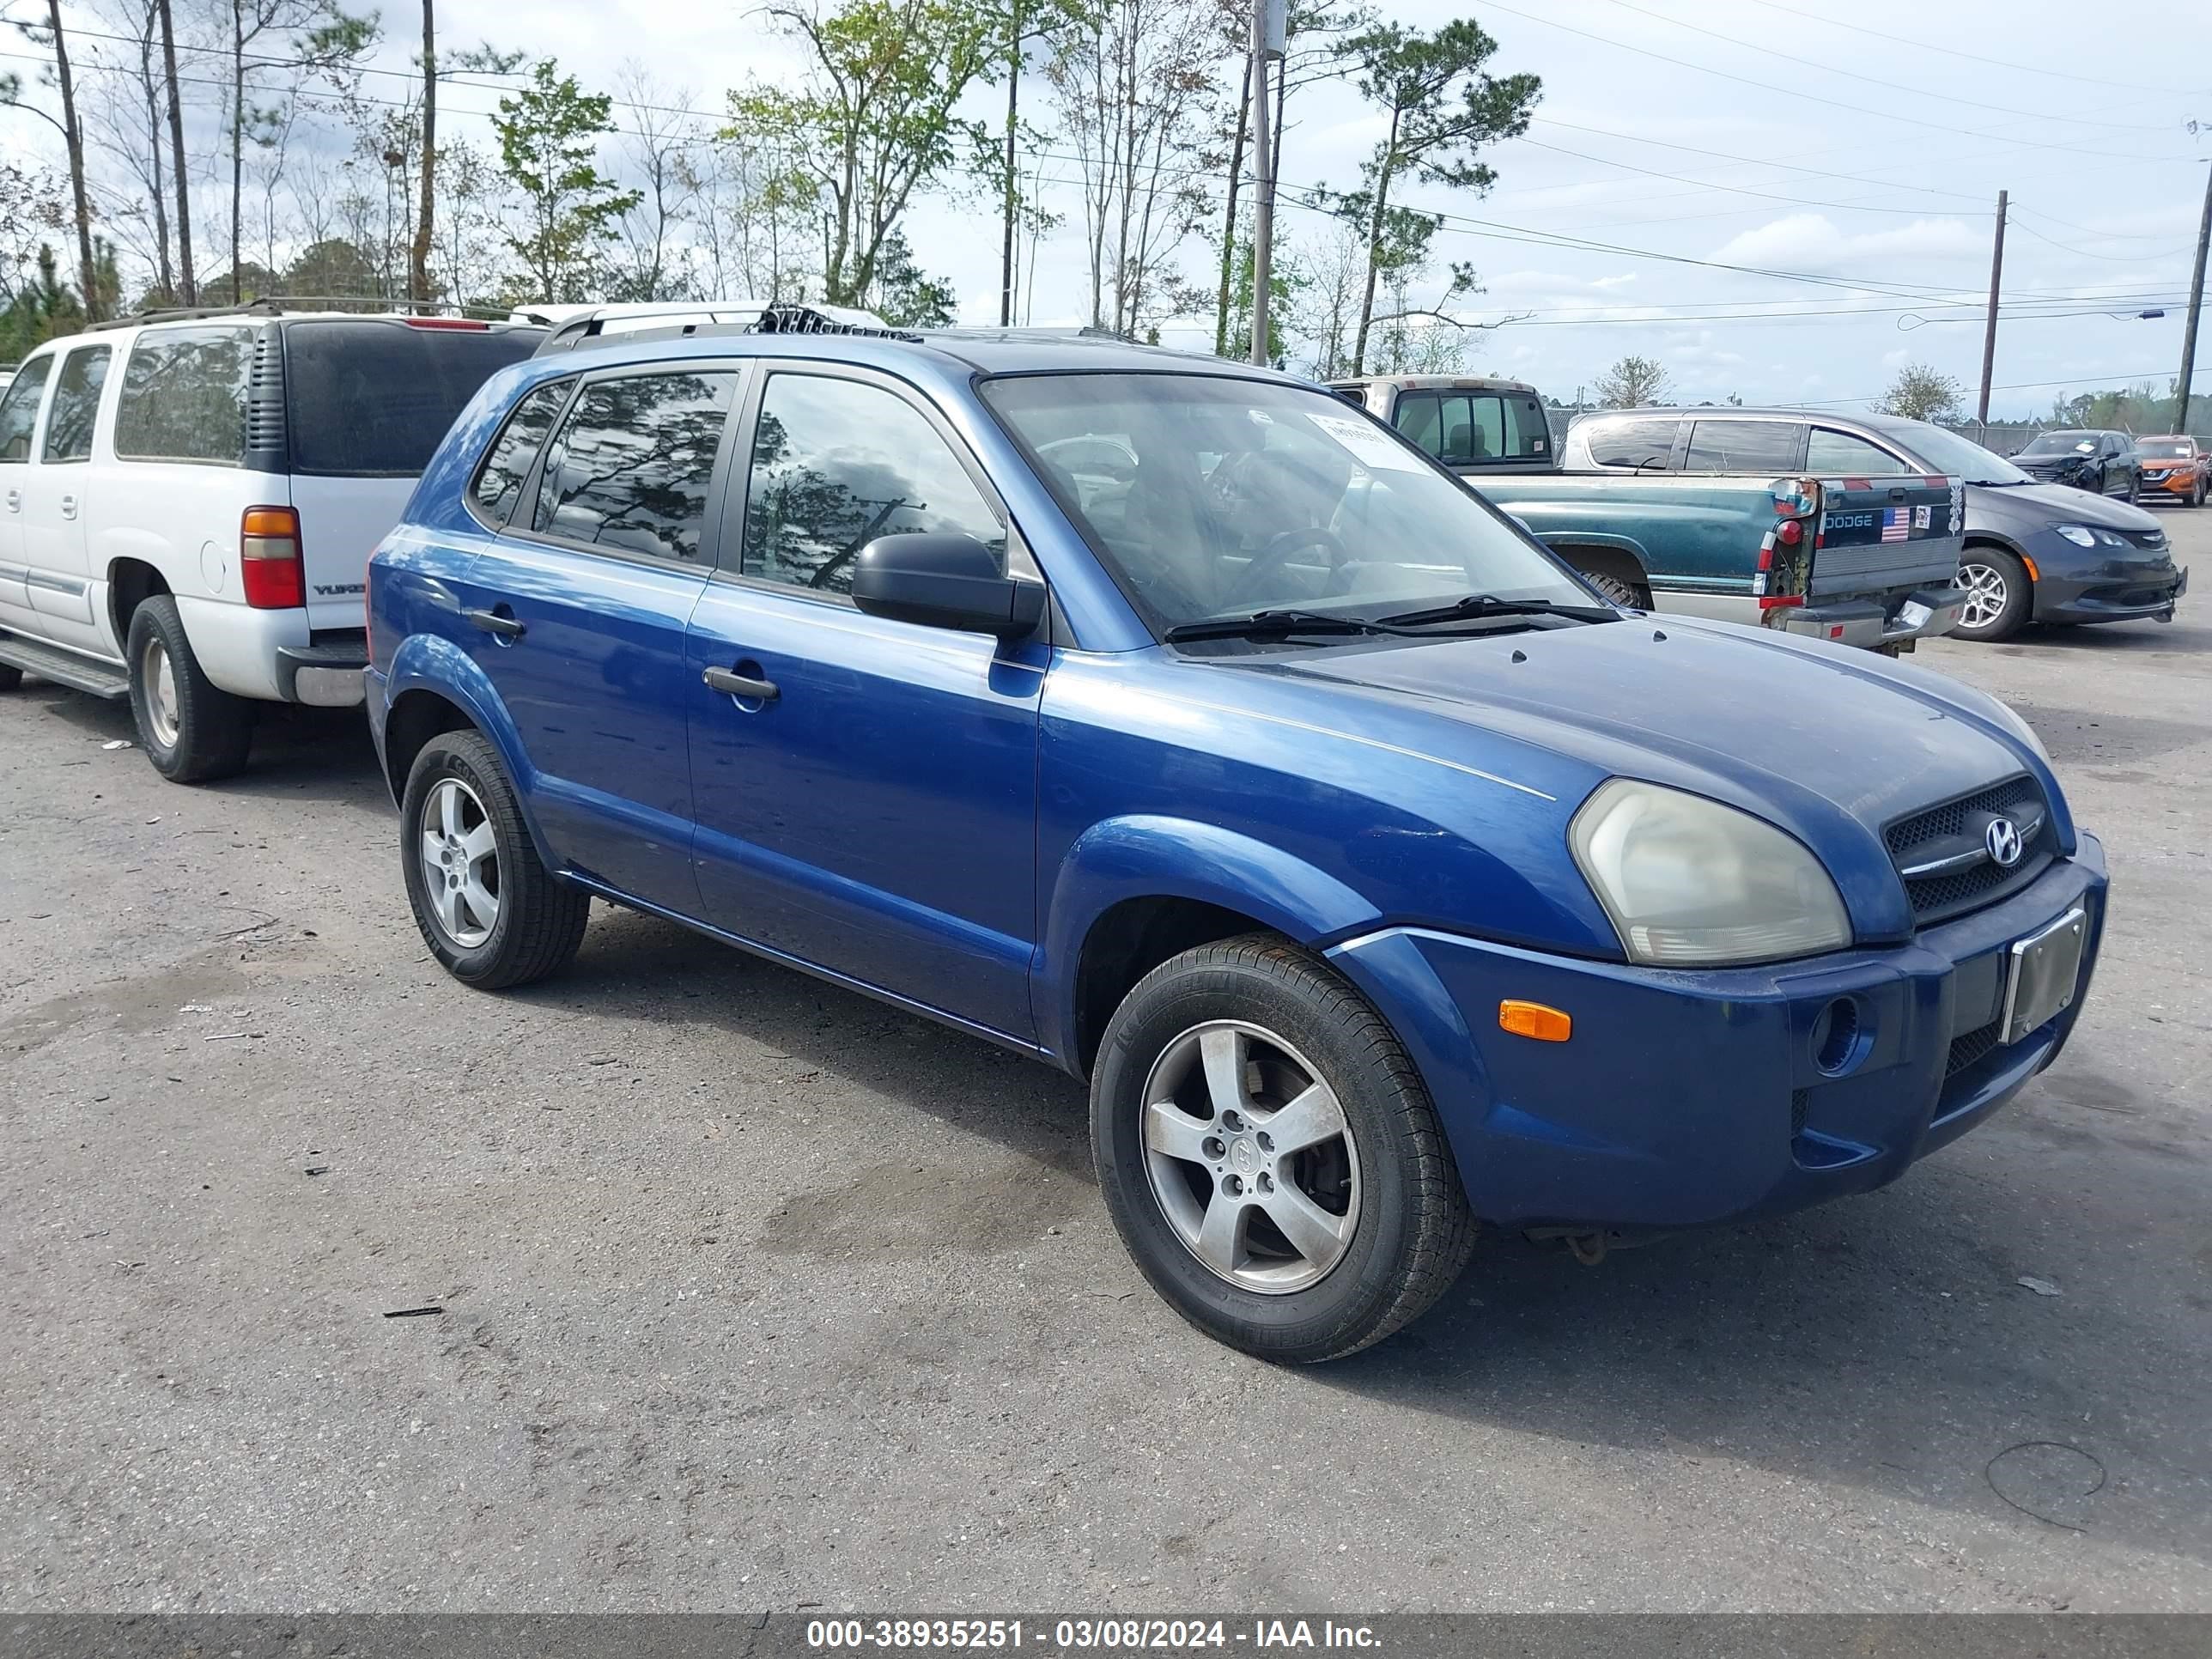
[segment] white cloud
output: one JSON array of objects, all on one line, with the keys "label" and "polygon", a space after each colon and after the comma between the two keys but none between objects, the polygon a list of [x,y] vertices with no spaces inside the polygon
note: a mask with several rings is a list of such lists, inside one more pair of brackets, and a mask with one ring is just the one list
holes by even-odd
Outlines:
[{"label": "white cloud", "polygon": [[1988,258],[1988,232],[1953,217],[1917,218],[1901,227],[1856,234],[1844,232],[1821,213],[1796,213],[1736,235],[1708,257],[1718,262],[1836,275],[1899,276],[1909,271],[1923,282],[1929,264],[1975,263]]}]

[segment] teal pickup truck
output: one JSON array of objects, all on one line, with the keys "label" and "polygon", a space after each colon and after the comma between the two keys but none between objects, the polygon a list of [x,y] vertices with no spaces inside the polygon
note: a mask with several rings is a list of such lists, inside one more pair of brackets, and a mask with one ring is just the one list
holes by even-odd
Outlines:
[{"label": "teal pickup truck", "polygon": [[1639,607],[1763,625],[1858,647],[1899,652],[1955,628],[1968,596],[1957,581],[1965,518],[1962,480],[1939,476],[1817,477],[1805,471],[1802,442],[1790,453],[1758,447],[1764,424],[1730,421],[1726,411],[1662,411],[1608,428],[1608,441],[1649,445],[1651,458],[1603,457],[1613,471],[1563,473],[1533,386],[1474,376],[1376,376],[1333,387],[1451,468],[1616,600]]}]

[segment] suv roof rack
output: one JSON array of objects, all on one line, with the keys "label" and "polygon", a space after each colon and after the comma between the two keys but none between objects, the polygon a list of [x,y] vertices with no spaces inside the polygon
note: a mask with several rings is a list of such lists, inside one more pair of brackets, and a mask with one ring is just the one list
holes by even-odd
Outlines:
[{"label": "suv roof rack", "polygon": [[1039,341],[1091,340],[1127,345],[1148,343],[1098,325],[975,325],[947,326],[923,331],[925,337],[971,340]]},{"label": "suv roof rack", "polygon": [[[785,334],[863,336],[921,343],[922,335],[892,327],[874,313],[853,308],[821,305],[746,301],[621,305],[593,307],[580,314],[550,319],[553,330],[538,349],[538,356],[582,349],[604,340],[642,343],[662,339],[732,335]],[[526,308],[515,313],[521,318],[533,315]]]},{"label": "suv roof rack", "polygon": [[[487,308],[443,301],[422,301],[355,295],[279,295],[258,296],[253,301],[223,306],[157,308],[89,325],[85,331],[98,331],[136,326],[231,317],[276,317],[293,313],[350,309],[349,313],[368,319],[441,317],[453,313],[449,321],[476,320],[486,325],[518,320]],[[468,313],[492,313],[470,320]]]}]

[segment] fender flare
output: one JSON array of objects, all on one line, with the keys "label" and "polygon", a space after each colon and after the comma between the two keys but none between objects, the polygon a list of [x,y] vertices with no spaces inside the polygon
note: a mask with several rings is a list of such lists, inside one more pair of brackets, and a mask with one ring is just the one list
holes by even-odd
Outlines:
[{"label": "fender flare", "polygon": [[1650,561],[1642,544],[1634,538],[1615,532],[1558,530],[1539,530],[1532,532],[1556,554],[1564,558],[1566,549],[1586,548],[1623,553],[1633,558],[1643,570],[1648,583],[1651,569]]},{"label": "fender flare", "polygon": [[1032,982],[1038,988],[1034,1012],[1044,1048],[1068,1058],[1076,1053],[1079,969],[1084,947],[1097,921],[1117,904],[1135,898],[1181,898],[1234,910],[1316,950],[1377,924],[1381,917],[1371,902],[1335,878],[1277,847],[1217,824],[1164,815],[1137,814],[1103,820],[1086,830],[1066,851],[1044,895],[1045,927]]},{"label": "fender flare", "polygon": [[[449,640],[430,634],[414,634],[400,642],[387,672],[384,720],[404,696],[415,690],[428,692],[457,708],[497,750],[513,782],[521,813],[541,860],[550,871],[562,868],[543,832],[535,807],[537,774],[530,763],[518,731],[489,678],[478,664]],[[394,796],[404,792],[404,779],[398,781]]]}]

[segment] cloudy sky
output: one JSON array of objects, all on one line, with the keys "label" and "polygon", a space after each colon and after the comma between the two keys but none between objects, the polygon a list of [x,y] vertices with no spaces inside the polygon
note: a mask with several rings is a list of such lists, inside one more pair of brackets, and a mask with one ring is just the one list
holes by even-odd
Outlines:
[{"label": "cloudy sky", "polygon": [[[1385,0],[1385,15],[1419,26],[1471,14],[1500,42],[1495,68],[1540,75],[1545,92],[1529,134],[1489,155],[1500,180],[1488,197],[1417,192],[1413,201],[1455,216],[1437,244],[1440,257],[1474,262],[1486,289],[1466,315],[1516,319],[1474,345],[1471,366],[1517,375],[1567,398],[1630,351],[1661,359],[1680,398],[1863,403],[1906,361],[1927,362],[1971,385],[1978,377],[1994,199],[2000,187],[2013,193],[1993,416],[2040,412],[2059,392],[2172,375],[2212,136],[2212,37],[2172,6],[2087,7],[2075,0],[1521,0],[1512,5]],[[710,110],[749,75],[788,75],[793,57],[740,3],[548,1],[520,15],[495,0],[444,0],[440,26],[448,46],[488,38],[551,55],[596,87],[631,63]],[[1300,185],[1351,183],[1378,129],[1348,84],[1300,92],[1281,158],[1280,235],[1318,239],[1327,222],[1295,202]],[[996,320],[997,234],[978,234],[975,207],[936,202],[914,215],[910,235],[923,266],[953,281],[966,320]],[[1073,190],[1056,204],[1072,221],[1039,255],[1035,321],[1077,321],[1085,288]],[[385,64],[404,70],[413,14],[392,8]],[[455,88],[441,120],[493,107],[491,90]],[[12,150],[30,143],[20,115],[0,133]],[[1210,318],[1179,337],[1211,343]]]}]

